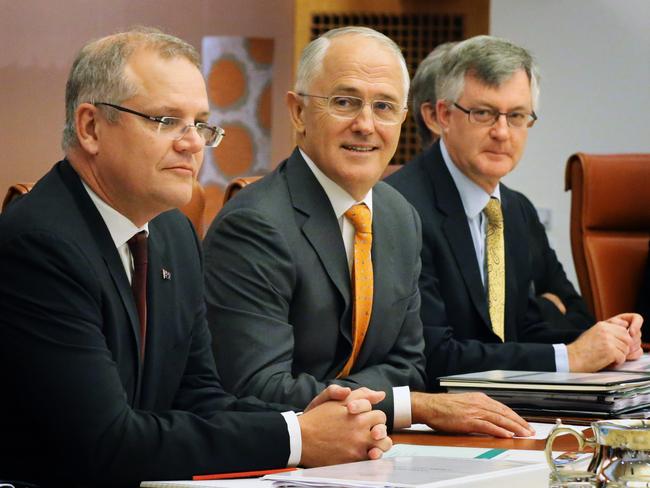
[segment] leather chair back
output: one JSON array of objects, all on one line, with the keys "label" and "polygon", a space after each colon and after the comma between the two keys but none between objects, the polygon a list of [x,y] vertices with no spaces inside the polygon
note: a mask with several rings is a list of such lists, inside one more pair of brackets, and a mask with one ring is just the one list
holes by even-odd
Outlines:
[{"label": "leather chair back", "polygon": [[226,188],[224,195],[223,202],[224,205],[233,197],[242,189],[252,183],[253,183],[263,177],[260,176],[249,176],[245,177],[239,177],[232,180],[230,182]]},{"label": "leather chair back", "polygon": [[3,212],[9,204],[14,200],[19,197],[29,192],[35,183],[18,183],[13,185],[8,189],[7,193],[4,198],[1,208]]},{"label": "leather chair back", "polygon": [[200,239],[204,238],[204,214],[206,203],[205,193],[201,184],[195,179],[193,183],[192,199],[184,206],[178,209],[185,214],[192,223]]},{"label": "leather chair back", "polygon": [[598,155],[578,153],[570,157],[567,163],[565,177],[565,190],[571,190],[571,219],[570,230],[573,258],[583,298],[596,318],[601,320],[622,312],[633,311],[648,257],[648,246],[650,239],[650,154],[624,154]]}]

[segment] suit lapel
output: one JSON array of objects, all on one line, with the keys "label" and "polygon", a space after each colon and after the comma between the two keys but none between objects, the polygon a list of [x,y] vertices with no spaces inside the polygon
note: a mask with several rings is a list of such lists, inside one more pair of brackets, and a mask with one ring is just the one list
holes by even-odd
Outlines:
[{"label": "suit lapel", "polygon": [[[296,148],[287,162],[286,167],[286,175],[289,193],[293,206],[304,219],[300,225],[303,234],[318,256],[324,268],[345,304],[342,315],[343,317],[351,302],[351,291],[349,270],[340,227],[327,196]],[[347,339],[351,340],[351,335],[350,327],[342,327],[342,332]]]},{"label": "suit lapel", "polygon": [[486,326],[491,328],[486,297],[479,270],[474,247],[466,216],[459,193],[445,164],[438,143],[428,152],[431,157],[427,158],[426,168],[435,191],[435,205],[444,216],[442,226],[443,230],[469,293],[472,301],[484,321]]},{"label": "suit lapel", "polygon": [[[121,260],[114,242],[106,225],[82,184],[80,178],[68,162],[64,161],[61,166],[61,173],[64,182],[77,202],[83,216],[94,240],[99,249],[111,278],[128,314],[133,340],[133,352],[135,357],[139,357],[140,344],[139,331],[139,322],[137,309],[131,288]],[[138,363],[138,385],[141,377],[141,365]]]}]

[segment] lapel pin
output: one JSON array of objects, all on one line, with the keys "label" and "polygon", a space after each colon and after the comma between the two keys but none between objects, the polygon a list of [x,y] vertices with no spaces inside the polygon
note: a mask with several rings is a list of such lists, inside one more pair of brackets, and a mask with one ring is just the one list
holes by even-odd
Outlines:
[{"label": "lapel pin", "polygon": [[162,275],[162,279],[165,280],[171,280],[171,273],[167,270],[163,268],[161,269]]}]

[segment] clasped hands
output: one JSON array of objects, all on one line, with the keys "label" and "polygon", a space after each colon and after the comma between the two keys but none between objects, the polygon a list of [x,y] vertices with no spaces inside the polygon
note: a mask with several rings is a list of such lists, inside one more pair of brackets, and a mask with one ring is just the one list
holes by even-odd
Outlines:
[{"label": "clasped hands", "polygon": [[355,390],[337,385],[330,385],[313,399],[298,419],[300,424],[303,448],[300,464],[309,467],[343,463],[367,459],[378,459],[392,447],[392,441],[387,433],[386,416],[382,411],[371,408],[385,398],[385,391],[374,391],[364,387]]},{"label": "clasped hands", "polygon": [[610,365],[619,365],[628,360],[634,360],[640,358],[643,353],[641,346],[641,329],[644,319],[637,313],[623,313],[597,323],[583,333],[572,343],[567,346],[570,370],[574,372],[589,372],[598,371]]}]

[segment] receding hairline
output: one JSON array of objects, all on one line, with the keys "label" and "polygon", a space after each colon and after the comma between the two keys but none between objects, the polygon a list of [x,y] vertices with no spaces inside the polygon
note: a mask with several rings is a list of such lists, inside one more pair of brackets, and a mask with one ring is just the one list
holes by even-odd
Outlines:
[{"label": "receding hairline", "polygon": [[[340,40],[341,43],[351,37],[358,37],[372,42],[377,46],[392,56],[399,69],[401,74],[400,78],[404,77],[402,70],[400,57],[398,55],[390,46],[378,39],[359,32],[346,32],[327,39],[328,42],[325,48],[321,64],[320,65],[311,82],[312,84],[324,75],[325,69],[325,64],[328,58],[332,54],[331,49],[334,43]],[[410,80],[403,80],[399,87],[402,92],[407,91],[401,95],[405,100],[408,95],[408,84]],[[385,97],[394,98],[393,95],[385,94]],[[401,103],[402,99],[397,101]]]}]

